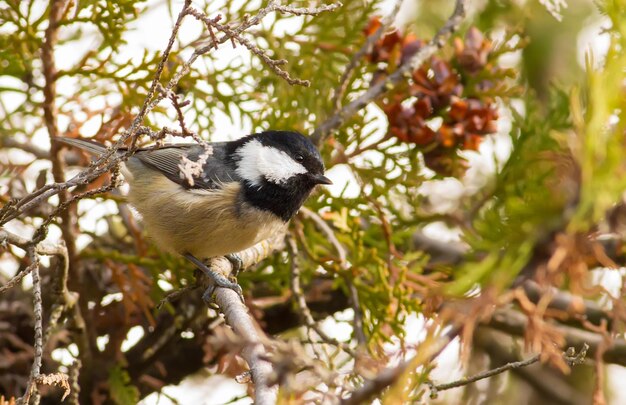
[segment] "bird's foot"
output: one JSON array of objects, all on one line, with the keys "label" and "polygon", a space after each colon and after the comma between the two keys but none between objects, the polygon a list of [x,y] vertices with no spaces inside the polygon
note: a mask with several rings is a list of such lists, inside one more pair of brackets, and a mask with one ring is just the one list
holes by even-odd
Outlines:
[{"label": "bird's foot", "polygon": [[212,269],[194,256],[190,254],[185,254],[184,256],[200,269],[213,283],[213,284],[208,287],[203,294],[203,300],[208,303],[213,303],[213,294],[217,287],[226,288],[230,289],[237,293],[242,302],[245,302],[242,289],[236,281],[232,281],[222,274]]},{"label": "bird's foot", "polygon": [[231,274],[233,277],[237,277],[239,273],[243,268],[243,260],[239,254],[237,253],[232,253],[224,256],[231,264],[233,268]]},{"label": "bird's foot", "polygon": [[243,292],[241,286],[237,282],[231,281],[227,278],[221,274],[207,267],[206,270],[202,269],[205,275],[212,279],[213,284],[208,287],[205,291],[202,296],[203,300],[207,303],[213,303],[213,294],[217,287],[226,288],[230,289],[237,293],[242,302],[245,303]]}]

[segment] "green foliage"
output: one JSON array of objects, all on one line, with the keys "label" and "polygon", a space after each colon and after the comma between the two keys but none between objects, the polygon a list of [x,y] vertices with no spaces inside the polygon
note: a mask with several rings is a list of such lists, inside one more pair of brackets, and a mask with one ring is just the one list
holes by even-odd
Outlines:
[{"label": "green foliage", "polygon": [[[324,13],[314,18],[278,14],[268,23],[264,23],[264,29],[257,31],[254,39],[273,59],[284,59],[289,62],[284,67],[293,77],[304,78],[311,81],[311,87],[293,86],[274,74],[255,55],[247,54],[234,60],[223,68],[219,53],[209,54],[205,59],[207,73],[200,75],[194,72],[183,80],[180,85],[188,98],[193,101],[200,132],[209,138],[215,129],[212,119],[205,116],[226,114],[232,121],[238,120],[255,131],[271,128],[300,130],[305,133],[312,131],[334,108],[330,103],[333,90],[351,55],[366,40],[361,32],[380,1],[364,2],[352,0],[344,2],[340,12]],[[227,1],[221,13],[225,21],[238,20],[245,14],[256,10],[257,5],[250,3],[241,7],[239,2]],[[345,99],[364,89],[364,83],[351,87]],[[353,130],[357,134],[363,127],[362,118],[357,116]],[[350,83],[359,82],[358,76]],[[212,114],[199,112],[210,110]]]},{"label": "green foliage", "polygon": [[[82,48],[81,42],[87,36],[95,45],[84,53],[75,65],[64,71],[58,71],[57,76],[67,84],[59,93],[57,105],[61,106],[64,115],[70,116],[78,109],[90,116],[94,114],[88,106],[91,100],[101,96],[109,97],[116,93],[122,96],[122,106],[129,109],[142,101],[149,82],[150,70],[156,66],[158,53],[144,54],[142,62],[119,61],[119,53],[123,50],[124,36],[131,24],[140,14],[145,0],[129,0],[114,2],[92,0],[71,3],[63,14],[57,46],[68,49],[73,47]],[[0,141],[7,136],[22,136],[28,138],[33,132],[12,122],[33,121],[40,119],[40,107],[42,96],[42,82],[41,51],[48,22],[48,3],[40,0],[23,1],[7,0],[0,7],[0,20],[3,24],[3,29],[0,33],[0,71],[2,76],[17,79],[1,90],[24,97],[25,101],[12,110],[0,105]],[[111,114],[114,109],[112,105],[105,113]]]},{"label": "green foliage", "polygon": [[140,13],[139,6],[147,0],[125,0],[113,2],[105,2],[96,0],[78,1],[74,13],[75,17],[70,19],[65,22],[66,25],[80,23],[82,29],[88,24],[94,24],[102,36],[102,41],[100,46],[100,50],[114,46],[117,47],[125,43],[123,36],[130,26],[129,23],[136,19]]},{"label": "green foliage", "polygon": [[505,288],[527,264],[535,246],[549,240],[553,232],[567,227],[570,232],[586,231],[602,220],[606,212],[620,197],[626,188],[624,177],[626,156],[624,152],[626,112],[624,90],[614,83],[623,83],[626,69],[626,59],[622,51],[626,45],[623,35],[624,6],[616,2],[608,2],[605,11],[612,21],[611,44],[603,67],[594,69],[592,53],[587,56],[587,80],[583,99],[575,86],[569,95],[563,91],[553,92],[546,105],[542,109],[533,96],[527,98],[525,115],[516,115],[511,157],[498,175],[494,189],[473,225],[474,232],[465,233],[465,239],[473,248],[478,261],[466,263],[459,269],[457,279],[447,290],[453,294],[464,294],[478,283]]},{"label": "green foliage", "polygon": [[463,294],[477,284],[495,284],[500,288],[505,288],[526,264],[536,243],[546,240],[550,233],[559,228],[567,221],[567,204],[577,197],[576,190],[567,190],[562,187],[558,165],[566,152],[565,145],[560,145],[554,138],[553,130],[569,126],[568,114],[569,100],[563,93],[556,92],[548,111],[544,113],[532,108],[532,102],[526,103],[531,109],[523,116],[516,114],[514,124],[512,154],[496,178],[488,199],[474,220],[472,231],[465,234],[465,239],[471,246],[478,261],[469,261],[459,269],[456,281],[449,286],[448,291],[452,294]]},{"label": "green foliage", "polygon": [[626,143],[626,96],[623,86],[626,75],[626,56],[623,51],[626,46],[626,5],[616,1],[608,1],[603,10],[612,21],[610,45],[603,68],[597,69],[593,66],[594,60],[593,54],[587,53],[587,71],[586,106],[582,106],[577,98],[573,98],[572,113],[578,118],[577,129],[581,137],[579,149],[582,180],[580,201],[571,225],[573,230],[585,230],[602,218],[607,209],[613,205],[626,188],[626,155],[623,148]]},{"label": "green foliage", "polygon": [[137,404],[140,398],[138,389],[131,384],[131,380],[127,371],[120,366],[117,365],[110,369],[109,374],[108,381],[111,397],[117,405],[133,405]]}]

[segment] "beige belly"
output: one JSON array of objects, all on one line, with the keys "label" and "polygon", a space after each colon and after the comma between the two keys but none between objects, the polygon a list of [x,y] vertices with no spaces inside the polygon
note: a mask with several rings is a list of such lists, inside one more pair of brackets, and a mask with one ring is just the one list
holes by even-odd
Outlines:
[{"label": "beige belly", "polygon": [[157,173],[143,170],[141,176],[133,175],[130,184],[129,201],[143,217],[143,223],[148,234],[162,250],[183,254],[188,252],[199,258],[205,258],[238,252],[281,232],[286,228],[286,224],[272,213],[237,203],[240,187],[238,183],[226,184],[223,189],[191,192]]}]

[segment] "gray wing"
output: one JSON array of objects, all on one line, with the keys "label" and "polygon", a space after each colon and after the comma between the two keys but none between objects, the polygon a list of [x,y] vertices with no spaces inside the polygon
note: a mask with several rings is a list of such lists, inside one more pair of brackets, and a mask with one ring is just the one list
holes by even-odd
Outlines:
[{"label": "gray wing", "polygon": [[[233,164],[228,161],[225,151],[225,143],[211,143],[211,153],[207,155],[203,146],[196,144],[184,144],[166,145],[158,149],[150,150],[141,150],[132,157],[137,159],[150,168],[160,172],[170,180],[188,189],[213,189],[220,188],[223,183],[238,181],[240,177],[236,175]],[[203,161],[202,170],[196,170],[195,164]]]}]

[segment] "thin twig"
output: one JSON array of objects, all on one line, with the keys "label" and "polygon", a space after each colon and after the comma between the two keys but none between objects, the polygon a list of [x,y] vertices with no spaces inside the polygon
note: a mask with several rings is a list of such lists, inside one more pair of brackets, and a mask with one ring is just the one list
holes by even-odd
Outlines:
[{"label": "thin twig", "polygon": [[196,136],[198,135],[194,133],[187,128],[184,120],[184,116],[182,111],[182,107],[189,105],[190,101],[189,100],[179,103],[178,99],[178,95],[173,92],[174,91],[169,91],[168,95],[177,113],[177,118],[183,135]]},{"label": "thin twig", "polygon": [[[67,210],[74,202],[87,197],[91,197],[108,192],[118,185],[119,175],[119,166],[116,166],[111,169],[111,178],[108,184],[106,184],[98,188],[74,195],[70,198],[63,202],[60,202],[53,212],[46,218],[35,232],[31,241],[31,243],[38,244],[43,240],[44,240],[47,234],[48,227],[57,216]],[[70,260],[72,259],[70,255]]]},{"label": "thin twig", "polygon": [[[28,252],[28,251],[32,246],[32,241],[23,238],[4,229],[0,228],[0,246],[7,244],[11,244],[20,248]],[[1,293],[17,285],[24,277],[32,272],[35,262],[31,262],[31,264],[25,269],[14,276],[6,283],[0,287],[0,293]],[[35,246],[35,251],[37,254],[50,255],[56,255],[61,254],[61,246],[49,243],[40,243]]]},{"label": "thin twig", "polygon": [[362,311],[358,294],[358,291],[353,281],[345,276],[345,280],[349,288],[350,300],[354,313],[354,331],[356,340],[359,345],[365,345],[367,342],[367,337],[365,334],[365,329],[363,319],[363,311]]},{"label": "thin twig", "polygon": [[52,333],[57,327],[63,313],[78,303],[78,294],[69,292],[67,284],[69,273],[69,258],[68,251],[64,244],[60,243],[57,247],[57,251],[54,252],[58,259],[57,265],[58,271],[54,278],[55,284],[52,293],[54,298],[54,302],[51,308],[47,327],[44,336],[44,347],[45,347]]},{"label": "thin twig", "polygon": [[178,299],[186,294],[199,288],[201,286],[195,285],[188,285],[176,290],[170,292],[163,298],[160,301],[156,306],[157,310],[161,309],[166,303],[171,303],[177,301]]},{"label": "thin twig", "polygon": [[[161,86],[158,86],[160,92],[168,97],[176,111],[179,124],[181,128],[181,133],[175,135],[182,137],[190,137],[204,148],[204,153],[199,156],[197,160],[193,162],[184,157],[179,165],[184,165],[181,168],[181,175],[187,176],[189,184],[193,185],[194,170],[201,173],[202,169],[208,158],[213,152],[212,146],[201,138],[196,132],[189,130],[185,123],[184,115],[182,111],[182,107],[187,106],[190,102],[189,100],[179,103],[178,96],[174,91],[165,89]],[[168,128],[164,127],[160,132],[167,133],[165,132],[173,133]],[[161,139],[163,138],[157,134],[157,139]]]},{"label": "thin twig", "polygon": [[393,9],[385,18],[376,32],[368,37],[363,45],[352,57],[345,69],[334,92],[332,103],[336,111],[339,111],[341,107],[341,101],[347,89],[348,83],[352,75],[363,59],[365,55],[369,54],[374,46],[391,25],[394,21],[398,13],[403,2],[403,0],[396,0]]},{"label": "thin twig", "polygon": [[[43,104],[44,122],[47,129],[51,145],[50,153],[51,171],[55,182],[60,183],[65,182],[65,162],[61,145],[53,141],[59,136],[58,119],[58,109],[56,103],[57,93],[56,86],[58,77],[54,50],[57,42],[60,23],[66,11],[67,0],[55,0],[51,2],[48,20],[48,26],[45,31],[45,36],[41,55],[43,76],[45,80],[43,89],[44,99]],[[70,271],[75,271],[78,259],[76,244],[75,224],[77,223],[76,213],[74,209],[58,209],[54,216],[59,215],[61,220],[59,225],[69,258]],[[59,191],[59,206],[70,208],[71,195],[69,189]],[[36,233],[43,239],[46,226],[40,226],[41,231]],[[72,274],[72,278],[78,284],[78,274]]]},{"label": "thin twig", "polygon": [[[163,70],[168,59],[179,30],[186,15],[186,13],[191,4],[191,0],[185,0],[183,7],[177,18],[171,34],[156,71],[148,93],[140,110],[126,134],[123,135],[121,140],[117,142],[119,148],[126,139],[132,136],[130,148],[131,152],[135,147],[137,141],[137,137],[133,136],[136,128],[139,127],[145,116],[150,111],[157,105],[160,100],[157,96],[156,100],[151,101],[157,89],[160,84],[160,80]],[[172,84],[172,79],[168,85],[170,89],[169,84]],[[115,153],[114,149],[111,154]]]},{"label": "thin twig", "polygon": [[314,16],[324,12],[328,12],[333,11],[344,5],[340,2],[336,2],[318,7],[309,8],[288,6],[289,5],[276,5],[274,8],[275,10],[285,14],[289,14],[298,16],[303,15],[310,15]]},{"label": "thin twig", "polygon": [[328,224],[318,215],[305,207],[302,207],[300,211],[304,217],[311,219],[319,230],[323,233],[334,248],[339,258],[339,264],[342,271],[341,274],[349,288],[350,299],[354,313],[354,331],[355,337],[359,345],[363,345],[368,341],[364,330],[363,315],[358,295],[358,291],[354,285],[353,281],[348,275],[349,265],[347,261],[347,254],[345,249],[336,236]]},{"label": "thin twig", "polygon": [[[44,222],[35,233],[32,240],[32,244],[37,244],[44,239],[51,219],[58,215],[61,220],[60,226],[64,242],[54,253],[61,258],[61,271],[57,286],[57,298],[52,307],[46,332],[46,340],[43,339],[43,333],[41,301],[41,290],[38,265],[33,269],[33,291],[35,298],[35,357],[30,380],[36,393],[36,383],[43,383],[63,386],[65,390],[64,399],[70,389],[66,374],[54,373],[50,375],[39,375],[44,344],[51,332],[56,326],[65,308],[76,303],[77,298],[69,293],[67,288],[68,272],[72,272],[72,278],[74,285],[78,285],[77,261],[78,257],[76,243],[76,228],[77,218],[75,209],[71,209],[72,202],[77,200],[71,197],[69,189],[63,189],[58,193],[59,200],[58,207]],[[60,23],[67,14],[69,2],[65,0],[53,0],[51,4],[41,57],[43,74],[45,81],[43,89],[44,98],[43,107],[45,123],[51,143],[50,156],[54,181],[62,184],[65,180],[65,162],[61,145],[54,140],[59,136],[58,123],[58,109],[56,103],[56,87],[58,76],[54,50],[57,42]],[[32,391],[29,387],[26,396]],[[27,398],[24,403],[29,403]]]},{"label": "thin twig", "polygon": [[349,266],[347,263],[347,254],[345,248],[341,244],[337,238],[335,234],[327,223],[317,214],[305,207],[302,207],[299,212],[305,217],[313,221],[317,228],[321,231],[331,244],[337,253],[339,257],[339,263],[342,270],[347,270]]},{"label": "thin twig", "polygon": [[[467,385],[483,379],[485,379],[510,370],[528,366],[537,362],[541,359],[541,355],[537,354],[525,360],[511,362],[495,368],[481,372],[469,377],[465,377],[456,381],[448,383],[436,385],[430,384],[431,392],[431,398],[433,399],[437,397],[438,392]],[[578,365],[583,363],[589,347],[586,342],[578,353],[575,352],[575,348],[571,347],[567,349],[567,351],[563,353],[563,357],[569,365]]]},{"label": "thin twig", "polygon": [[370,399],[378,394],[398,381],[405,372],[418,366],[431,361],[439,355],[456,336],[456,333],[452,333],[448,332],[435,340],[435,341],[428,345],[413,358],[401,362],[397,366],[384,369],[377,374],[374,378],[368,380],[360,387],[353,391],[349,397],[341,400],[341,405],[357,405],[367,403]]},{"label": "thin twig", "polygon": [[290,282],[292,293],[295,299],[296,304],[298,308],[298,312],[302,320],[307,327],[315,331],[323,341],[338,347],[354,357],[355,353],[348,345],[329,336],[322,330],[314,319],[306,302],[305,296],[300,283],[300,269],[297,263],[297,259],[298,249],[294,239],[288,235],[286,238],[287,240],[287,246],[291,259],[291,273]]},{"label": "thin twig", "polygon": [[436,393],[450,389],[470,384],[477,381],[497,375],[509,370],[528,366],[539,361],[541,356],[540,355],[536,355],[522,361],[511,362],[499,367],[479,373],[469,377],[465,377],[459,380],[453,382],[431,386],[431,398],[436,398]]},{"label": "thin twig", "polygon": [[0,294],[13,287],[20,283],[23,278],[27,275],[31,273],[38,264],[34,262],[30,263],[25,269],[19,272],[15,275],[6,283],[0,287]]},{"label": "thin twig", "polygon": [[[236,33],[230,28],[227,25],[221,24],[214,19],[209,18],[203,13],[195,9],[191,8],[187,12],[200,21],[203,21],[208,28],[209,32],[215,29],[229,35],[230,39],[239,43],[245,47],[251,52],[258,56],[275,74],[282,78],[291,85],[300,85],[306,87],[310,86],[310,81],[296,78],[292,78],[288,72],[279,67],[286,64],[288,60],[280,59],[274,59],[269,56],[265,50],[263,50],[246,38]],[[215,40],[212,36],[213,46],[215,46]]]}]

